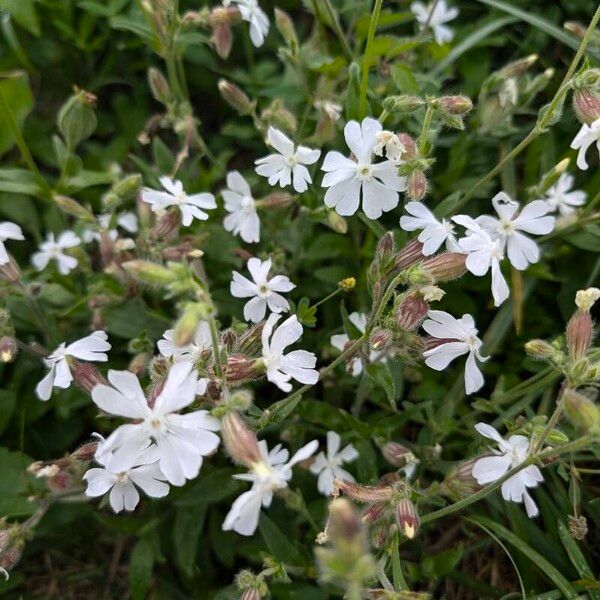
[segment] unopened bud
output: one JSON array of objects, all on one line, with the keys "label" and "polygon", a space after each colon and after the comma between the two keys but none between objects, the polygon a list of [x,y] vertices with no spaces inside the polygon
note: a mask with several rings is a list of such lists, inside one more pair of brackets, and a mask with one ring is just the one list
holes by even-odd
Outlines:
[{"label": "unopened bud", "polygon": [[229,411],[223,418],[221,422],[221,434],[226,450],[235,462],[240,463],[249,467],[262,461],[258,442],[256,436],[247,426],[238,413],[234,411]]},{"label": "unopened bud", "polygon": [[122,264],[122,267],[135,279],[143,283],[154,285],[167,285],[174,282],[176,278],[174,274],[168,268],[153,262],[141,260],[131,260]]},{"label": "unopened bud", "polygon": [[18,351],[17,343],[14,337],[10,336],[4,336],[0,338],[0,362],[7,363],[12,361],[16,355]]},{"label": "unopened bud", "polygon": [[280,192],[273,192],[264,198],[259,202],[266,208],[270,208],[274,209],[279,208],[285,208],[291,205],[294,201],[294,196],[287,192],[282,191]]},{"label": "unopened bud", "polygon": [[375,260],[385,263],[391,259],[394,253],[395,247],[394,241],[394,237],[392,232],[388,231],[379,239],[376,247],[375,254]]},{"label": "unopened bud", "polygon": [[348,227],[347,220],[332,209],[327,212],[327,224],[331,229],[337,233],[344,234],[348,232]]},{"label": "unopened bud", "polygon": [[434,101],[435,108],[449,115],[461,116],[471,111],[473,107],[473,104],[470,98],[458,95],[456,96],[444,96],[439,98]]},{"label": "unopened bud", "polygon": [[269,594],[268,588],[264,578],[261,574],[256,574],[249,570],[241,570],[235,578],[235,584],[241,593],[240,600],[259,600]]},{"label": "unopened bud", "polygon": [[591,316],[588,311],[577,310],[573,315],[569,321],[566,328],[566,342],[569,353],[572,359],[578,360],[584,357],[589,349],[591,344],[593,328]]},{"label": "unopened bud", "polygon": [[395,516],[397,525],[407,538],[413,539],[420,525],[420,520],[414,504],[410,499],[405,498],[400,500],[395,509]]},{"label": "unopened bud", "polygon": [[215,25],[213,29],[213,34],[211,40],[218,56],[223,59],[227,59],[230,53],[232,47],[233,37],[231,27],[228,23],[222,23],[221,24]]},{"label": "unopened bud", "polygon": [[164,259],[172,261],[181,261],[186,258],[196,257],[194,255],[201,257],[204,253],[200,250],[195,248],[193,242],[189,240],[175,246],[170,246],[162,249],[161,254]]},{"label": "unopened bud", "polygon": [[213,27],[222,24],[234,25],[241,21],[241,14],[239,8],[236,6],[230,5],[232,6],[218,6],[212,9],[208,15],[208,23]]},{"label": "unopened bud", "polygon": [[369,343],[372,350],[380,352],[386,349],[390,344],[392,340],[393,336],[392,332],[388,329],[376,328],[372,333],[369,339]]},{"label": "unopened bud", "polygon": [[584,37],[587,31],[587,29],[585,25],[579,22],[569,21],[564,23],[563,28],[580,38]]},{"label": "unopened bud", "polygon": [[536,359],[545,360],[553,358],[556,354],[556,350],[554,349],[552,345],[544,340],[539,339],[535,339],[527,342],[524,347],[526,352],[531,356]]},{"label": "unopened bud", "polygon": [[255,588],[247,588],[240,596],[240,600],[260,600],[261,596],[259,591]]},{"label": "unopened bud", "polygon": [[21,279],[22,274],[20,269],[17,263],[14,259],[12,255],[9,254],[9,258],[8,262],[0,266],[0,278],[10,283],[18,283]]},{"label": "unopened bud", "polygon": [[363,534],[363,526],[359,515],[353,505],[347,500],[343,498],[337,498],[332,501],[329,509],[328,534],[328,538],[335,546],[343,546],[347,544],[353,544],[358,540],[362,540]]},{"label": "unopened bud", "polygon": [[192,342],[200,322],[206,315],[206,308],[203,303],[189,303],[184,309],[175,326],[173,336],[173,343],[177,346],[185,346]]},{"label": "unopened bud", "polygon": [[178,211],[174,210],[170,210],[161,215],[151,231],[149,235],[152,240],[160,240],[171,239],[176,236],[179,229],[180,221],[180,216]]},{"label": "unopened bud", "polygon": [[396,271],[402,271],[425,259],[422,252],[423,244],[416,238],[406,244],[396,255],[394,261]]},{"label": "unopened bud", "polygon": [[446,252],[424,260],[421,266],[424,273],[434,282],[444,282],[451,281],[463,276],[467,272],[466,263],[466,254],[454,252]]},{"label": "unopened bud", "polygon": [[369,506],[363,511],[362,516],[362,521],[367,525],[372,525],[376,523],[382,519],[388,512],[389,507],[388,503],[384,502],[377,502]]},{"label": "unopened bud", "polygon": [[225,101],[241,115],[249,114],[254,108],[254,104],[242,90],[238,86],[222,78],[218,83],[218,88],[221,95]]},{"label": "unopened bud", "polygon": [[504,67],[500,70],[500,74],[505,78],[510,78],[519,75],[523,73],[531,67],[538,59],[538,54],[533,54],[521,59],[510,63]]},{"label": "unopened bud", "polygon": [[173,94],[167,81],[161,71],[154,67],[150,67],[148,70],[148,81],[151,92],[154,99],[166,106],[173,100]]},{"label": "unopened bud", "polygon": [[414,139],[409,135],[405,133],[398,133],[397,136],[400,142],[404,148],[404,159],[412,159],[418,157],[418,148],[416,143]]},{"label": "unopened bud", "polygon": [[282,37],[288,46],[294,51],[298,48],[299,43],[294,24],[288,13],[275,7],[275,20],[276,26]]},{"label": "unopened bud", "polygon": [[420,293],[410,293],[405,296],[400,305],[394,312],[396,323],[400,328],[406,331],[410,331],[416,329],[426,317],[429,310],[429,305]]},{"label": "unopened bud", "polygon": [[85,444],[70,454],[73,459],[84,462],[88,462],[94,459],[99,443],[98,441],[93,441]]},{"label": "unopened bud", "polygon": [[413,112],[425,105],[425,101],[417,96],[409,95],[397,95],[386,97],[383,101],[383,108],[390,114],[396,113],[407,114]]},{"label": "unopened bud", "polygon": [[256,367],[256,360],[241,354],[233,354],[227,358],[227,363],[224,367],[225,375],[227,380],[233,382],[237,382],[255,378],[258,376],[258,371]]},{"label": "unopened bud", "polygon": [[600,299],[600,288],[591,287],[584,290],[577,291],[576,296],[575,303],[578,308],[583,311],[590,311],[591,308],[598,299]]},{"label": "unopened bud", "polygon": [[377,502],[382,502],[389,501],[393,492],[391,487],[387,486],[365,486],[344,480],[339,479],[335,479],[333,484],[334,490],[333,495],[337,496],[341,491],[350,498],[357,501],[370,503]]},{"label": "unopened bud", "polygon": [[297,120],[294,114],[284,106],[282,101],[277,99],[272,102],[270,106],[261,112],[261,119],[276,127],[289,132],[295,132],[297,128]]},{"label": "unopened bud", "polygon": [[449,491],[454,497],[463,498],[473,494],[481,488],[472,474],[474,465],[480,459],[484,456],[477,456],[461,462],[448,473],[443,483],[443,487]]},{"label": "unopened bud", "polygon": [[353,290],[355,288],[356,284],[356,279],[353,277],[348,277],[343,279],[338,282],[338,287],[344,292],[349,292]]},{"label": "unopened bud", "polygon": [[398,468],[405,466],[408,459],[414,455],[409,449],[399,443],[389,442],[382,447],[381,450],[382,454],[389,464]]},{"label": "unopened bud", "polygon": [[74,379],[77,385],[86,392],[91,393],[95,386],[107,384],[107,382],[103,375],[100,373],[96,366],[88,362],[81,362],[73,359],[71,365],[71,370]]},{"label": "unopened bud", "polygon": [[69,150],[73,151],[78,144],[92,135],[96,128],[97,124],[97,120],[95,112],[96,97],[92,93],[82,90],[76,90],[74,95],[63,105],[58,114],[58,127],[64,139]]},{"label": "unopened bud", "polygon": [[74,199],[60,195],[55,195],[53,199],[56,205],[64,212],[84,222],[91,223],[95,223],[96,221],[92,212],[85,208]]},{"label": "unopened bud", "polygon": [[584,395],[568,388],[564,393],[563,398],[563,405],[567,416],[572,423],[579,431],[583,433],[600,431],[600,407],[594,403],[591,399]]},{"label": "unopened bud", "polygon": [[596,90],[588,88],[574,90],[572,102],[573,108],[580,122],[590,125],[595,121],[600,118],[600,92]]},{"label": "unopened bud", "polygon": [[588,532],[588,527],[586,518],[582,515],[576,516],[570,514],[567,518],[568,522],[568,529],[570,534],[574,539],[579,540],[583,540],[586,536]]},{"label": "unopened bud", "polygon": [[[131,174],[117,181],[111,188],[110,192],[103,197],[103,205],[106,210],[111,210],[116,208],[124,202],[133,198],[140,188],[142,183],[142,178],[140,174]],[[144,203],[146,207],[150,208],[148,204]]]},{"label": "unopened bud", "polygon": [[427,192],[428,184],[425,173],[419,169],[415,169],[409,173],[406,183],[406,195],[412,200],[418,201],[424,198]]}]

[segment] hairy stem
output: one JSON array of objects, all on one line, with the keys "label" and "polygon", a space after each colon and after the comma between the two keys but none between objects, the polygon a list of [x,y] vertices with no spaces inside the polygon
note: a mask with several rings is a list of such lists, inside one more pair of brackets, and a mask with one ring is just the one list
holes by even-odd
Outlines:
[{"label": "hairy stem", "polygon": [[365,51],[363,59],[362,70],[362,75],[360,92],[359,113],[361,119],[365,116],[366,110],[366,106],[369,70],[370,70],[372,54],[372,49],[375,33],[382,5],[382,0],[375,0],[375,3],[371,17]]}]

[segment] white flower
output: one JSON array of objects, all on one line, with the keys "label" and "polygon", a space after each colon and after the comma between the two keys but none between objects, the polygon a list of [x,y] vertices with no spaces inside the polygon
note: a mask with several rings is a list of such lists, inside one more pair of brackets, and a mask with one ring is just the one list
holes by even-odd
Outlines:
[{"label": "white flower", "polygon": [[384,150],[387,158],[397,163],[399,163],[403,154],[406,149],[404,145],[396,134],[387,130],[382,130],[377,133],[375,146],[373,150],[375,155],[382,157],[384,154]]},{"label": "white flower", "polygon": [[551,232],[555,224],[555,218],[547,214],[551,210],[548,204],[542,200],[537,200],[526,204],[519,213],[519,203],[513,200],[503,191],[494,196],[492,203],[500,219],[486,215],[480,216],[475,220],[495,239],[499,239],[502,243],[502,251],[506,250],[507,257],[513,266],[519,270],[524,270],[531,264],[538,262],[540,257],[540,251],[536,243],[521,232],[539,235]]},{"label": "white flower", "polygon": [[234,502],[222,525],[222,530],[233,530],[242,535],[250,536],[255,532],[259,521],[261,507],[268,508],[271,504],[274,492],[287,487],[292,475],[292,466],[312,456],[318,447],[318,443],[315,439],[297,451],[288,462],[288,451],[277,444],[269,453],[265,440],[260,440],[259,445],[262,461],[253,464],[250,472],[246,474],[234,475],[236,479],[252,482],[252,488],[238,497]]},{"label": "white flower", "polygon": [[493,240],[489,234],[475,220],[465,215],[457,215],[451,219],[466,228],[470,232],[467,236],[459,240],[459,248],[468,255],[465,263],[468,270],[476,276],[484,276],[491,268],[491,280],[492,290],[495,306],[499,306],[509,297],[509,289],[500,267],[500,263],[504,258],[501,239]]},{"label": "white flower", "polygon": [[584,204],[587,196],[585,192],[581,190],[572,190],[574,183],[574,176],[568,173],[563,173],[555,184],[547,190],[545,199],[551,211],[557,211],[564,216],[572,213],[576,208]]},{"label": "white flower", "polygon": [[9,239],[14,240],[25,240],[21,228],[17,224],[10,222],[0,222],[0,266],[8,263],[10,259],[3,242]]},{"label": "white flower", "polygon": [[267,379],[276,385],[284,392],[288,392],[293,388],[289,381],[293,379],[303,384],[315,384],[319,378],[319,374],[314,368],[316,364],[316,357],[314,353],[303,350],[295,350],[283,355],[286,347],[298,341],[302,335],[302,326],[298,321],[296,315],[289,316],[274,332],[274,327],[282,315],[271,314],[264,326],[262,332],[262,356],[266,369]]},{"label": "white flower", "polygon": [[70,271],[76,267],[78,263],[77,259],[64,253],[65,249],[77,246],[82,242],[73,231],[68,230],[61,233],[56,241],[54,233],[49,233],[45,242],[40,245],[39,251],[33,254],[32,259],[32,263],[39,272],[44,269],[52,259],[56,260],[57,266],[60,274],[67,275]]},{"label": "white flower", "polygon": [[341,118],[342,107],[341,105],[327,100],[317,100],[314,104],[315,108],[324,112],[331,121],[337,121]]},{"label": "white flower", "polygon": [[182,181],[174,180],[166,176],[160,177],[160,182],[165,191],[159,191],[148,188],[143,188],[141,195],[142,200],[150,204],[154,212],[162,212],[170,206],[177,206],[181,213],[182,223],[185,227],[190,226],[194,218],[201,220],[208,220],[208,215],[203,209],[213,209],[217,207],[215,197],[210,193],[201,193],[189,195],[184,191]]},{"label": "white flower", "polygon": [[267,137],[270,144],[277,152],[256,160],[256,173],[267,178],[271,186],[278,184],[283,188],[292,183],[295,191],[301,193],[308,189],[308,183],[313,183],[308,170],[304,165],[314,164],[320,156],[320,150],[313,149],[303,146],[298,146],[296,150],[294,144],[282,131],[269,126]]},{"label": "white flower", "polygon": [[454,228],[452,222],[442,218],[441,223],[428,208],[420,202],[413,201],[405,204],[405,209],[411,216],[402,216],[400,219],[400,227],[405,231],[414,231],[422,228],[422,232],[418,235],[418,240],[423,243],[422,253],[426,256],[432,255],[445,243],[448,251],[455,252],[460,251],[454,232]]},{"label": "white flower", "polygon": [[340,451],[341,438],[334,430],[327,432],[327,451],[318,454],[309,469],[313,474],[318,475],[317,485],[319,492],[326,496],[332,495],[333,487],[333,483],[335,478],[353,482],[354,478],[351,474],[341,467],[342,464],[354,461],[359,455],[357,450],[352,444],[348,444],[345,448]]},{"label": "white flower", "polygon": [[242,19],[249,23],[249,30],[251,41],[255,47],[259,47],[263,45],[266,36],[269,30],[269,20],[266,14],[260,7],[257,0],[223,0],[223,6],[229,6],[232,2],[238,6]]},{"label": "white flower", "polygon": [[227,175],[226,182],[228,189],[223,190],[221,193],[225,201],[225,208],[230,214],[224,218],[224,226],[226,230],[231,232],[235,235],[239,235],[247,243],[260,242],[260,221],[256,209],[256,203],[252,195],[250,187],[242,175],[237,171],[230,171]]},{"label": "white flower", "polygon": [[428,24],[432,29],[436,43],[440,45],[444,43],[449,42],[453,39],[454,35],[453,31],[445,24],[457,17],[459,13],[457,8],[448,6],[445,0],[438,0],[438,2],[431,3],[427,6],[419,1],[411,3],[411,10],[422,28]]},{"label": "white flower", "polygon": [[481,362],[487,361],[489,357],[483,357],[480,352],[482,342],[477,336],[477,331],[473,317],[467,313],[458,320],[447,312],[435,310],[430,310],[428,314],[429,319],[425,320],[422,326],[425,331],[433,337],[442,340],[440,344],[433,348],[424,352],[425,364],[435,370],[440,371],[444,369],[457,357],[468,354],[466,362],[464,377],[466,393],[470,394],[479,390],[484,385],[484,379],[475,359]]},{"label": "white flower", "polygon": [[111,385],[97,385],[92,391],[92,399],[100,409],[110,414],[137,421],[118,427],[107,439],[102,450],[114,452],[110,467],[118,470],[130,457],[152,441],[156,444],[159,466],[166,480],[173,485],[180,486],[188,479],[194,479],[199,473],[204,457],[212,453],[219,444],[219,438],[214,432],[219,430],[221,424],[204,409],[179,415],[178,411],[190,405],[196,397],[196,374],[189,362],[175,363],[171,368],[163,388],[150,406],[136,376],[128,371],[109,371],[108,378]]},{"label": "white flower", "polygon": [[46,401],[50,398],[53,386],[65,389],[69,387],[73,379],[67,357],[71,356],[80,360],[92,362],[106,362],[108,358],[106,352],[112,348],[107,339],[107,334],[103,331],[96,331],[90,335],[67,345],[63,341],[44,361],[45,365],[50,369],[47,375],[36,385],[36,393],[41,400]]},{"label": "white flower", "polygon": [[253,281],[251,281],[236,271],[233,272],[233,276],[230,286],[231,295],[238,298],[252,297],[244,306],[244,317],[247,321],[258,322],[265,317],[267,306],[271,312],[278,314],[289,311],[289,302],[277,292],[288,292],[296,287],[287,276],[277,275],[268,280],[268,275],[272,262],[270,258],[264,262],[257,258],[249,258],[247,265]]},{"label": "white flower", "polygon": [[127,461],[122,462],[118,467],[113,466],[113,455],[109,452],[101,452],[96,455],[96,460],[103,468],[91,468],[84,474],[83,478],[87,483],[86,495],[90,497],[97,497],[103,495],[110,490],[109,502],[114,512],[119,513],[124,509],[130,511],[136,507],[139,501],[139,495],[136,486],[143,490],[148,496],[156,498],[167,496],[170,486],[164,481],[164,477],[158,465],[158,456],[156,446],[151,445],[138,455],[134,454],[129,456]]},{"label": "white flower", "polygon": [[[475,427],[480,434],[497,442],[499,450],[493,450],[495,456],[489,456],[481,458],[475,462],[472,472],[473,476],[481,486],[500,479],[506,472],[522,463],[529,456],[530,443],[526,436],[514,435],[505,441],[492,426],[484,423],[478,423]],[[502,496],[505,500],[520,503],[524,502],[528,516],[533,517],[538,515],[539,511],[527,488],[534,488],[543,480],[543,476],[539,468],[534,465],[529,465],[505,481],[501,487]]]},{"label": "white flower", "polygon": [[[138,223],[136,214],[132,212],[125,212],[118,216],[116,220],[116,225],[120,226],[129,233],[137,233],[138,229]],[[102,214],[97,216],[99,229],[107,230],[111,240],[116,241],[118,237],[118,231],[115,229],[108,229],[111,221],[111,214]],[[98,230],[90,229],[85,229],[82,234],[82,239],[84,243],[89,243],[93,241],[100,241],[101,235]]]},{"label": "white flower", "polygon": [[358,210],[362,194],[362,209],[369,219],[378,219],[383,212],[390,211],[398,205],[399,199],[398,192],[405,190],[406,178],[398,176],[397,164],[389,159],[379,163],[373,163],[373,155],[377,142],[377,134],[383,129],[378,120],[368,117],[360,124],[356,121],[350,121],[344,128],[345,140],[355,158],[347,158],[337,151],[328,152],[321,168],[326,172],[322,182],[322,187],[328,187],[324,200],[327,207],[334,208],[342,217],[352,215]]},{"label": "white flower", "polygon": [[577,163],[578,167],[583,170],[587,170],[588,166],[586,159],[586,154],[590,146],[595,142],[600,155],[600,117],[591,124],[592,125],[583,124],[581,128],[573,140],[570,147],[578,150]]},{"label": "white flower", "polygon": [[[186,362],[192,365],[199,361],[205,351],[212,347],[212,341],[209,323],[205,321],[201,321],[196,330],[193,341],[184,346],[176,346],[173,340],[174,329],[170,329],[165,331],[162,339],[157,342],[158,349],[163,356],[167,358],[172,358],[174,363],[181,363]],[[206,391],[208,383],[208,379],[204,378],[198,378],[196,392],[197,395],[203,395]]]}]

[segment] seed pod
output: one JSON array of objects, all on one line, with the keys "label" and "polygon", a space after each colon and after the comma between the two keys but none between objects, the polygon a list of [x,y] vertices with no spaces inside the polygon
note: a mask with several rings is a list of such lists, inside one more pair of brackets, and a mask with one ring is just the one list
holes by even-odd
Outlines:
[{"label": "seed pod", "polygon": [[225,101],[241,115],[248,115],[254,108],[254,104],[240,88],[234,84],[222,78],[218,83],[218,88],[221,95]]},{"label": "seed pod", "polygon": [[161,71],[154,67],[150,67],[148,70],[148,81],[151,92],[154,99],[166,106],[173,100],[173,94],[167,81]]},{"label": "seed pod", "polygon": [[341,491],[350,498],[357,501],[370,503],[390,500],[392,496],[393,492],[392,488],[388,486],[365,486],[339,479],[335,479],[333,484],[334,490],[333,495],[337,496]]},{"label": "seed pod", "polygon": [[408,293],[403,299],[399,307],[394,312],[395,322],[400,328],[406,331],[411,331],[417,328],[426,317],[429,310],[429,305],[420,293]]},{"label": "seed pod", "polygon": [[593,325],[589,311],[577,310],[573,315],[569,321],[566,328],[566,341],[568,350],[570,355],[573,360],[578,360],[586,356],[591,344]]}]

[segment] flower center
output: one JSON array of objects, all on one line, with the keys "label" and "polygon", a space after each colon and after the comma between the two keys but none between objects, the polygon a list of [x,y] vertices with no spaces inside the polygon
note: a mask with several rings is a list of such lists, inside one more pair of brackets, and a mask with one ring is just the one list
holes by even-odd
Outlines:
[{"label": "flower center", "polygon": [[453,233],[454,229],[454,227],[452,223],[448,220],[443,218],[441,222],[442,226],[447,233]]},{"label": "flower center", "polygon": [[500,231],[506,235],[511,235],[515,232],[513,221],[505,219],[504,219],[500,221]]},{"label": "flower center", "polygon": [[129,477],[127,472],[120,472],[122,473],[118,473],[115,477],[117,483],[122,484],[126,483],[128,481]]},{"label": "flower center", "polygon": [[174,197],[174,203],[178,205],[179,205],[185,202],[187,196],[186,195],[184,191],[177,193]]},{"label": "flower center", "polygon": [[359,164],[357,168],[357,177],[362,181],[366,181],[372,177],[373,169],[371,164]]},{"label": "flower center", "polygon": [[258,285],[258,294],[261,298],[265,298],[269,296],[271,292],[270,287],[265,283]]},{"label": "flower center", "polygon": [[298,163],[297,159],[295,155],[288,155],[284,157],[285,163],[288,167],[292,168],[296,166]]},{"label": "flower center", "polygon": [[241,203],[241,207],[246,210],[254,208],[255,204],[254,199],[250,196],[244,196],[242,199]]}]

